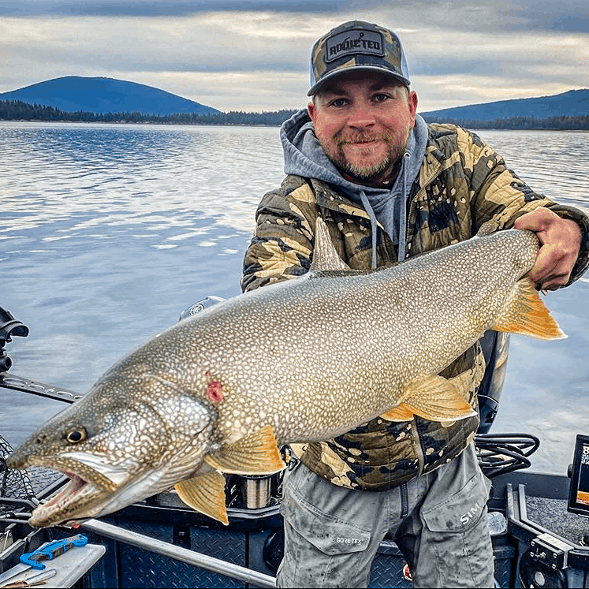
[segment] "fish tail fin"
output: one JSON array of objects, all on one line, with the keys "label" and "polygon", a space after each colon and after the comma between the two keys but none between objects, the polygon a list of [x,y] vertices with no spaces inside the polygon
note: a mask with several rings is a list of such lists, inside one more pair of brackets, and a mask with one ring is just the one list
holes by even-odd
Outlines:
[{"label": "fish tail fin", "polygon": [[451,422],[477,415],[476,411],[464,400],[461,388],[462,383],[454,382],[440,376],[426,375],[413,380],[408,386],[402,403],[390,411],[380,416],[389,421],[410,421],[416,415],[432,421]]},{"label": "fish tail fin", "polygon": [[178,495],[183,502],[197,511],[221,522],[225,525],[229,524],[225,502],[225,477],[219,473],[215,471],[181,481],[174,486]]},{"label": "fish tail fin", "polygon": [[497,319],[492,328],[497,331],[516,333],[546,340],[562,339],[567,337],[550,313],[529,279],[525,278],[517,283],[516,294],[504,311]]}]

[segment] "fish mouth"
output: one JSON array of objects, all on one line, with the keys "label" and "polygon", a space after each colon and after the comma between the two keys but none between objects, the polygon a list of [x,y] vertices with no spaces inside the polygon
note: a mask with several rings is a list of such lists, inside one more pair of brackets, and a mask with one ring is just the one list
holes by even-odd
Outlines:
[{"label": "fish mouth", "polygon": [[35,527],[46,527],[67,522],[78,522],[112,512],[122,507],[119,497],[124,493],[129,481],[137,474],[137,463],[127,463],[117,468],[108,464],[99,457],[80,452],[65,454],[55,459],[49,460],[39,457],[29,457],[28,466],[39,466],[60,472],[71,479],[59,489],[57,493],[38,505],[34,510],[28,523]]},{"label": "fish mouth", "polygon": [[129,459],[118,465],[106,464],[100,457],[79,453],[76,460],[72,460],[71,453],[66,465],[44,462],[38,461],[38,465],[61,472],[70,479],[59,491],[35,508],[28,523],[34,527],[47,527],[61,524],[74,525],[86,520],[113,513],[135,502],[168,489],[178,480],[185,477],[185,473],[158,467],[142,467],[134,461]]},{"label": "fish mouth", "polygon": [[63,474],[70,479],[57,493],[35,508],[28,523],[34,527],[45,527],[65,523],[78,523],[98,515],[103,511],[108,498],[112,496],[112,492],[108,489],[72,472],[63,470]]}]

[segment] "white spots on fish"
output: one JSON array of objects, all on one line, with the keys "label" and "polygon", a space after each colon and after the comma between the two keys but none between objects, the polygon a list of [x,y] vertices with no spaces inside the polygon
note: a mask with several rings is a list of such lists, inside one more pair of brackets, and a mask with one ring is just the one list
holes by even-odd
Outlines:
[{"label": "white spots on fish", "polygon": [[406,263],[368,275],[351,275],[345,278],[300,278],[249,293],[220,304],[176,326],[152,354],[157,357],[172,357],[179,388],[208,402],[219,415],[215,426],[218,438],[238,435],[235,431],[251,433],[268,424],[274,425],[279,440],[304,432],[318,438],[348,424],[366,422],[366,406],[382,407],[382,412],[392,407],[390,395],[396,395],[412,374],[446,366],[446,357],[462,353],[463,349],[453,348],[469,322],[479,324],[490,312],[487,301],[481,304],[480,294],[492,281],[505,282],[506,263],[514,249],[509,237],[505,242],[461,244],[439,250],[436,257],[410,258]]}]

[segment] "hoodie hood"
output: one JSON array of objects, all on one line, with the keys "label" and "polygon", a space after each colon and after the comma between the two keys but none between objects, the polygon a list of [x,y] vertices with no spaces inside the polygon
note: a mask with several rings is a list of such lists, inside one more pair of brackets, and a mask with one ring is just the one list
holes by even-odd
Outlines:
[{"label": "hoodie hood", "polygon": [[427,125],[421,116],[416,115],[416,121],[403,157],[401,168],[394,183],[389,187],[372,187],[356,184],[343,177],[325,153],[315,135],[312,122],[306,110],[301,110],[283,123],[280,134],[285,158],[285,173],[319,180],[325,182],[357,204],[361,205],[370,216],[372,227],[372,266],[376,268],[376,247],[378,232],[378,221],[398,248],[398,260],[403,260],[405,256],[407,202],[412,185],[422,164],[428,137]]}]

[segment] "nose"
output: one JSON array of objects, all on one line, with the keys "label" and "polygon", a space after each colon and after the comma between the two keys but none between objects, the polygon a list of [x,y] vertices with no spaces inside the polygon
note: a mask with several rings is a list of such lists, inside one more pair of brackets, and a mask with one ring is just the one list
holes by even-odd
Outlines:
[{"label": "nose", "polygon": [[360,103],[355,105],[351,110],[347,121],[350,126],[356,128],[368,128],[375,125],[375,119],[368,104]]}]

